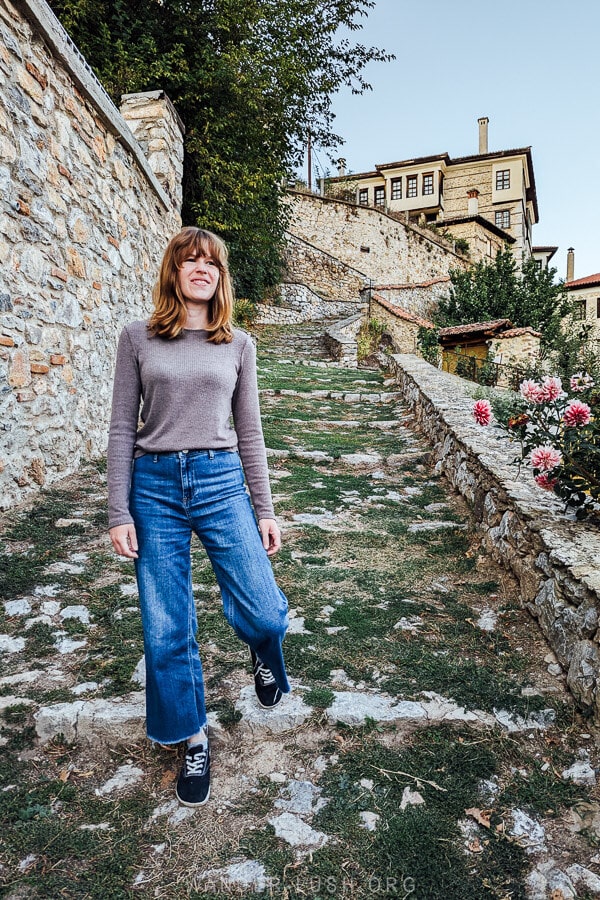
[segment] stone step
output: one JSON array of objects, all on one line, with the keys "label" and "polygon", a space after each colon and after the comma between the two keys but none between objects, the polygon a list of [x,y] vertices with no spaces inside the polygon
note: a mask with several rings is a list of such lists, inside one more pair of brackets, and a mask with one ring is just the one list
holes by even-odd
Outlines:
[{"label": "stone step", "polygon": [[[363,726],[369,718],[377,722],[423,725],[445,722],[458,722],[485,728],[499,727],[510,733],[545,729],[555,721],[555,710],[549,709],[533,712],[525,717],[503,710],[495,710],[493,714],[478,710],[469,711],[452,700],[429,691],[422,693],[423,700],[401,700],[377,691],[366,692],[345,690],[333,692],[333,701],[324,712],[325,719],[332,726],[342,723],[348,726]],[[66,741],[108,744],[135,742],[145,738],[145,707],[144,692],[133,692],[122,697],[107,699],[79,700],[42,707],[34,715],[36,731],[39,742],[43,745],[61,735]],[[243,686],[234,705],[241,718],[232,731],[227,731],[218,721],[216,712],[208,715],[211,740],[216,745],[227,745],[239,738],[240,733],[267,737],[281,734],[304,725],[313,714],[313,709],[305,703],[299,692],[301,685],[291,683],[297,689],[286,695],[274,710],[264,710],[257,702],[252,685]]]}]

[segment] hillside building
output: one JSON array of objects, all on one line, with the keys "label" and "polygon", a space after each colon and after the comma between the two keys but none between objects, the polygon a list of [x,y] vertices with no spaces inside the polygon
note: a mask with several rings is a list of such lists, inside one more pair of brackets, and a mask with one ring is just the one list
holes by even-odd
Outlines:
[{"label": "hillside building", "polygon": [[574,248],[569,248],[567,258],[567,279],[564,285],[572,305],[572,317],[575,322],[586,322],[592,326],[591,337],[600,342],[600,272],[578,279],[574,279]]},{"label": "hillside building", "polygon": [[539,218],[531,147],[488,152],[488,117],[479,118],[479,153],[452,159],[448,153],[380,164],[372,171],[348,175],[343,172],[327,181],[331,190],[349,189],[358,205],[375,207],[397,217],[432,224],[450,232],[455,239],[463,238],[469,242],[472,258],[493,257],[502,241],[510,244],[518,260],[532,256],[532,230]]}]

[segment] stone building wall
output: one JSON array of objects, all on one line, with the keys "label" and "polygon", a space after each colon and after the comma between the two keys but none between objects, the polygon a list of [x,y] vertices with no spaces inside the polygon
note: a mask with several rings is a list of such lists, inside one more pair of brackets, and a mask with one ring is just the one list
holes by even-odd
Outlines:
[{"label": "stone building wall", "polygon": [[522,369],[527,369],[539,363],[541,333],[529,328],[516,328],[495,337],[489,343],[495,362],[500,364],[498,386],[509,386],[511,373],[511,367]]},{"label": "stone building wall", "polygon": [[374,208],[358,206],[339,200],[291,191],[288,196],[291,212],[288,229],[292,235],[305,241],[362,273],[375,283],[419,283],[442,276],[448,276],[451,269],[468,267],[468,261],[448,248],[447,242],[438,242],[433,235],[425,234],[426,229],[418,229],[397,220]]},{"label": "stone building wall", "polygon": [[43,0],[0,1],[0,507],[7,508],[45,484],[75,470],[81,458],[101,455],[106,447],[112,375],[118,334],[126,322],[147,316],[158,263],[167,240],[181,226],[178,206],[182,135],[173,109],[165,97],[150,96],[146,112],[160,134],[153,139],[167,141],[172,170],[162,165],[156,175],[126,123]]},{"label": "stone building wall", "polygon": [[455,239],[466,239],[469,245],[469,256],[473,262],[483,261],[488,263],[494,260],[499,250],[504,248],[505,242],[501,237],[473,219],[467,219],[462,222],[453,222],[445,226]]},{"label": "stone building wall", "polygon": [[493,429],[480,428],[473,421],[471,387],[457,376],[441,372],[415,356],[398,355],[392,357],[399,386],[415,417],[416,425],[429,439],[438,469],[469,502],[482,530],[484,545],[493,557],[511,570],[518,580],[524,604],[536,619],[565,673],[567,682],[580,708],[600,722],[600,629],[600,531],[592,526],[568,519],[558,498],[539,489],[529,473],[508,462],[515,456],[515,446]]}]

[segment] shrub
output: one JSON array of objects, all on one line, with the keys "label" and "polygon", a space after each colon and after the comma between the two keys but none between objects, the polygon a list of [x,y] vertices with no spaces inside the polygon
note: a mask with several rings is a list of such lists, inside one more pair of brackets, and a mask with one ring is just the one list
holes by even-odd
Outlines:
[{"label": "shrub", "polygon": [[[522,460],[526,460],[539,487],[553,492],[565,501],[567,507],[573,507],[577,518],[581,519],[591,515],[600,516],[600,421],[594,410],[600,409],[600,391],[589,373],[580,371],[570,377],[568,392],[563,389],[562,380],[556,376],[546,376],[540,381],[525,379],[520,386],[520,396],[516,397],[511,407],[498,409],[496,419],[512,440],[520,444]],[[472,410],[478,424],[489,425],[492,410],[489,400],[479,399]]]}]

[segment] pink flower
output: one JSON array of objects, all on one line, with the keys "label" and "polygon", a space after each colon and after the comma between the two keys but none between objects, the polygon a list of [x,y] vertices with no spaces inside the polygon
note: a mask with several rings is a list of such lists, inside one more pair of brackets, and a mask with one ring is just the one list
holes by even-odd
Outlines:
[{"label": "pink flower", "polygon": [[594,387],[595,383],[591,376],[587,373],[579,372],[571,376],[570,383],[571,390],[577,392],[581,392],[593,387]]},{"label": "pink flower", "polygon": [[492,417],[491,406],[489,400],[481,399],[474,404],[473,411],[473,415],[478,425],[486,426],[489,425]]},{"label": "pink flower", "polygon": [[581,426],[588,424],[591,418],[591,411],[588,405],[577,400],[572,400],[565,410],[563,417],[563,421],[567,427]]},{"label": "pink flower", "polygon": [[547,402],[551,402],[564,395],[561,379],[557,377],[545,376],[541,385],[540,396],[541,400]]},{"label": "pink flower", "polygon": [[542,470],[544,472],[551,470],[562,462],[562,455],[560,451],[551,446],[546,445],[533,448],[531,455],[531,464],[533,468]]},{"label": "pink flower", "polygon": [[528,379],[522,382],[519,389],[521,394],[528,402],[539,403],[543,401],[542,390],[542,386],[533,380]]},{"label": "pink flower", "polygon": [[541,474],[537,475],[534,479],[537,485],[543,489],[551,491],[558,482],[558,479],[550,477],[546,472]]}]

